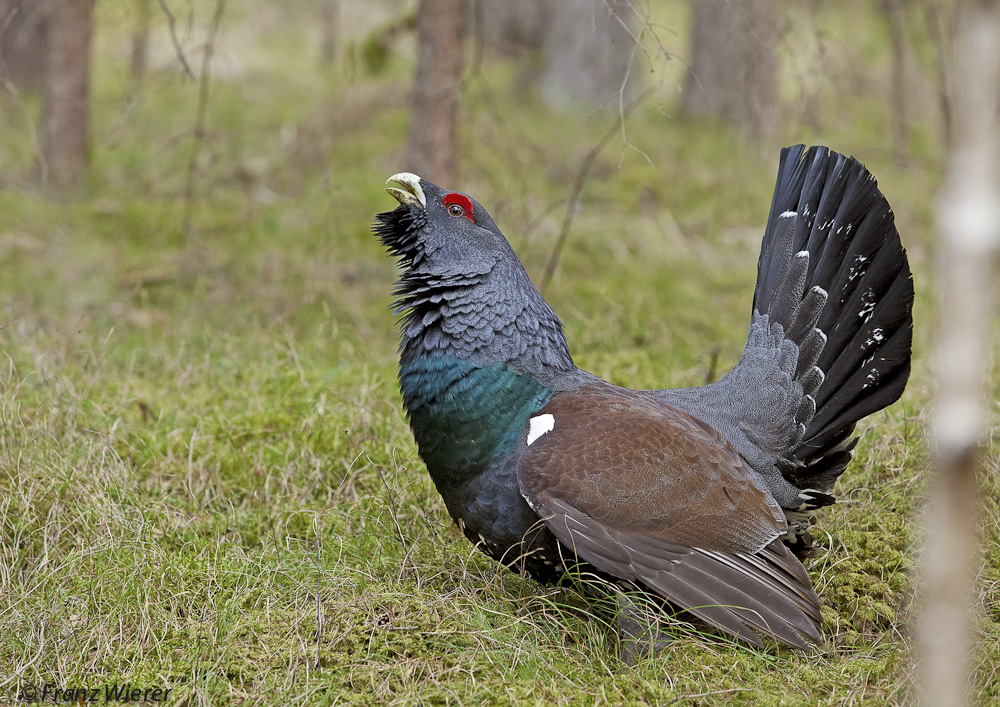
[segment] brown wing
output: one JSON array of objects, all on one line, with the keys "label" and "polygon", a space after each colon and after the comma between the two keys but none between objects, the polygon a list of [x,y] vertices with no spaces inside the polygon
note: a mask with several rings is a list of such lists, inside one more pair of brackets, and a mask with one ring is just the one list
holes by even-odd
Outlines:
[{"label": "brown wing", "polygon": [[785,531],[784,514],[746,464],[720,435],[697,419],[629,391],[595,384],[572,394],[559,394],[538,413],[552,430],[533,436],[518,465],[518,479],[522,494],[564,546],[599,569],[619,577],[640,582],[705,621],[756,645],[762,645],[756,631],[798,648],[822,640],[819,601],[802,566],[777,538]]}]

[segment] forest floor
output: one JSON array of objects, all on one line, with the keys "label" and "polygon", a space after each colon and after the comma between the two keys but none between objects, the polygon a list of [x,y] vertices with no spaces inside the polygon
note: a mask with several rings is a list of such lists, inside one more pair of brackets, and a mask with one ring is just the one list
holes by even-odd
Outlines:
[{"label": "forest floor", "polygon": [[[820,142],[860,157],[880,180],[911,258],[917,295],[913,376],[902,401],[862,422],[857,457],[838,485],[839,504],[822,512],[815,534],[824,551],[807,565],[823,603],[826,644],[807,652],[749,649],[672,620],[677,641],[632,669],[618,662],[618,636],[574,589],[544,587],[506,571],[478,552],[456,531],[419,458],[401,408],[395,379],[397,331],[389,306],[396,269],[369,231],[373,214],[395,207],[382,182],[403,167],[411,64],[394,55],[380,74],[319,68],[291,21],[256,43],[257,60],[213,81],[191,201],[184,200],[199,85],[155,65],[139,90],[128,83],[125,20],[103,10],[95,53],[92,177],[80,194],[61,199],[10,175],[30,170],[38,105],[32,96],[0,98],[9,128],[0,137],[7,184],[0,197],[0,702],[30,696],[31,688],[170,688],[167,704],[648,704],[901,705],[913,702],[916,552],[930,469],[926,447],[936,298],[932,285],[935,246],[934,201],[944,163],[932,120],[914,120],[907,164],[897,163],[888,144],[888,109],[877,82],[816,124],[801,121],[766,146],[712,124],[690,124],[676,117],[673,98],[653,99],[627,121],[625,135],[601,152],[583,189],[569,239],[546,297],[563,321],[578,366],[618,384],[636,388],[699,385],[729,370],[743,349],[760,241],[781,143]],[[614,114],[558,114],[516,90],[516,69],[487,62],[464,86],[460,188],[487,206],[537,283],[559,232],[570,187],[583,158],[614,122]],[[1000,444],[988,439],[978,594],[977,702],[1000,702]],[[233,14],[219,41],[247,24]],[[995,374],[990,409],[1000,395]]]}]

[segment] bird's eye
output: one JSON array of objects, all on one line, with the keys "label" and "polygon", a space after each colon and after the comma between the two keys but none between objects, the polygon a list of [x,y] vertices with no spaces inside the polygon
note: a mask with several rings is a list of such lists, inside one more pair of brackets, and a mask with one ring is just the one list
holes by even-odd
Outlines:
[{"label": "bird's eye", "polygon": [[468,197],[460,193],[450,193],[443,198],[442,202],[450,216],[457,217],[464,216],[474,223],[473,212],[473,203]]}]

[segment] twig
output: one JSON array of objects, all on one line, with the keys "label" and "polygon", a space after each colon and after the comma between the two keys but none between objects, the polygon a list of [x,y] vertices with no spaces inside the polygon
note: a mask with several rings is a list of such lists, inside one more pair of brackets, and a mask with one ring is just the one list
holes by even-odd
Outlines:
[{"label": "twig", "polygon": [[603,149],[619,132],[623,123],[628,117],[644,100],[651,93],[653,89],[646,89],[620,112],[616,119],[614,124],[599,142],[585,157],[578,172],[569,196],[561,230],[546,266],[539,288],[540,293],[544,294],[558,264],[560,255],[568,236],[573,219],[578,208],[578,199],[594,161]]},{"label": "twig", "polygon": [[159,0],[159,4],[164,13],[167,18],[170,35],[177,57],[180,62],[186,76],[191,80],[195,80],[195,77],[187,61],[179,42],[176,32],[176,20],[166,3],[166,0]]},{"label": "twig", "polygon": [[199,95],[196,113],[192,145],[184,191],[184,216],[182,230],[185,240],[190,238],[193,210],[197,160],[204,137],[204,126],[206,118],[210,78],[210,64],[214,51],[214,44],[224,11],[226,0],[217,0],[214,14],[207,38],[202,61],[199,85]]},{"label": "twig", "polygon": [[16,7],[11,8],[9,12],[0,25],[0,35],[6,32],[11,23],[15,20],[19,13],[19,8],[15,6]]},{"label": "twig", "polygon": [[318,522],[314,521],[314,528],[316,544],[317,579],[316,602],[317,621],[316,664],[317,671],[321,669],[321,643],[323,632],[323,628],[320,593],[321,589],[321,568],[320,539],[318,529]]}]

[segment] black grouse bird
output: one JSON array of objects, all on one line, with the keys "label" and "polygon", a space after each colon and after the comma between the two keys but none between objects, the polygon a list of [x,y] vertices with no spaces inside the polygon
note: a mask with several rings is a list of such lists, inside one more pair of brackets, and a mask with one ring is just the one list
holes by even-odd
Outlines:
[{"label": "black grouse bird", "polygon": [[494,559],[541,581],[555,582],[573,565],[656,594],[728,634],[760,647],[762,635],[799,649],[822,640],[820,603],[796,551],[806,550],[812,511],[834,502],[833,486],[853,455],[855,422],[895,401],[903,392],[910,370],[913,282],[889,205],[863,164],[824,148],[797,146],[782,150],[774,196],[762,244],[747,343],[737,366],[718,382],[698,388],[636,391],[616,387],[574,366],[559,320],[537,291],[502,233],[482,206],[464,193],[448,191],[406,172],[392,176],[389,192],[401,205],[377,216],[373,230],[402,265],[396,305],[402,317],[399,378],[403,401],[420,454],[449,511],[466,536]]}]

